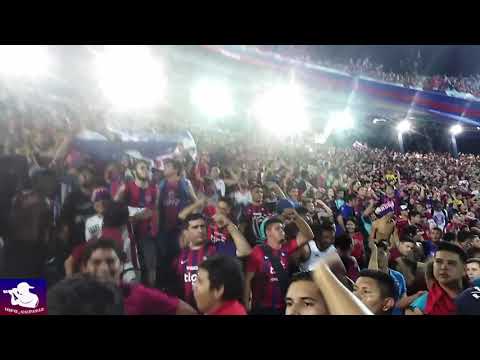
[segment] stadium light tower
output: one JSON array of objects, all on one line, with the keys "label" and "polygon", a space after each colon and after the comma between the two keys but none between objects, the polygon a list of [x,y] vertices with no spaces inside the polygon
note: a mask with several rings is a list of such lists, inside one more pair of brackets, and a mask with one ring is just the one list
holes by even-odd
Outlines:
[{"label": "stadium light tower", "polygon": [[454,124],[450,129],[452,145],[453,154],[455,158],[458,157],[458,150],[456,140],[456,136],[462,133],[463,129],[461,125],[459,124]]},{"label": "stadium light tower", "polygon": [[151,49],[146,46],[130,45],[117,45],[113,46],[105,46],[104,52],[96,53],[95,59],[95,69],[97,74],[99,86],[108,100],[116,109],[127,110],[135,110],[151,108],[164,100],[166,84],[166,78],[162,64],[156,60],[151,53]]},{"label": "stadium light tower", "polygon": [[409,132],[411,129],[411,125],[410,121],[406,120],[404,120],[399,123],[398,124],[396,128],[398,132],[398,139],[400,147],[402,153],[405,152],[403,140],[403,134]]}]

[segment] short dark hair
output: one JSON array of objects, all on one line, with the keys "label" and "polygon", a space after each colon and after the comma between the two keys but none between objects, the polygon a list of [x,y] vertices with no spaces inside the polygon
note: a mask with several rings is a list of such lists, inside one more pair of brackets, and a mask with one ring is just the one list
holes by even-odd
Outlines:
[{"label": "short dark hair", "polygon": [[346,195],[344,200],[345,200],[346,203],[348,203],[348,202],[356,199],[357,197],[358,196],[354,193],[351,194],[347,195]]},{"label": "short dark hair", "polygon": [[438,231],[442,233],[443,234],[442,228],[441,230],[439,227],[435,227],[431,230],[434,231]]},{"label": "short dark hair", "polygon": [[348,250],[352,247],[353,243],[353,242],[350,236],[346,234],[344,234],[337,236],[335,239],[335,247],[343,251],[347,251]]},{"label": "short dark hair", "polygon": [[257,183],[254,183],[249,185],[251,186],[249,187],[251,191],[252,190],[258,188],[262,190],[263,190],[263,186],[261,184]]},{"label": "short dark hair", "polygon": [[84,266],[86,264],[94,252],[99,249],[112,249],[116,254],[120,260],[120,261],[125,262],[126,258],[126,255],[119,245],[115,240],[110,239],[101,237],[97,240],[88,241],[86,246],[83,252],[81,262]]},{"label": "short dark hair", "polygon": [[381,295],[384,298],[395,298],[395,284],[392,278],[387,274],[381,271],[377,270],[364,269],[359,272],[359,277],[365,277],[370,278],[376,280],[380,289]]},{"label": "short dark hair", "polygon": [[290,285],[295,282],[300,281],[309,281],[313,282],[314,281],[313,279],[312,272],[308,271],[306,272],[298,272],[292,275],[291,279],[290,280]]},{"label": "short dark hair", "polygon": [[244,277],[242,267],[240,263],[236,258],[224,255],[214,255],[203,261],[198,267],[205,270],[207,270],[210,284],[210,289],[220,289],[223,285],[224,291],[222,300],[228,301],[229,300],[237,300],[242,302],[244,293]]},{"label": "short dark hair", "polygon": [[103,226],[108,227],[119,227],[128,224],[129,220],[129,213],[128,206],[118,202],[108,201],[103,214]]},{"label": "short dark hair", "polygon": [[465,263],[467,259],[467,256],[464,250],[458,245],[452,242],[440,241],[437,246],[438,247],[437,252],[442,251],[452,252],[453,253],[458,254],[463,263]]},{"label": "short dark hair", "polygon": [[234,207],[232,200],[228,197],[222,196],[218,198],[217,204],[218,202],[222,202],[226,203],[232,210]]},{"label": "short dark hair", "polygon": [[269,227],[274,224],[276,223],[280,223],[283,224],[283,222],[280,218],[276,217],[271,217],[273,218],[270,218],[266,221],[264,226],[265,232],[266,233]]},{"label": "short dark hair", "polygon": [[168,158],[164,160],[164,165],[169,164],[176,170],[177,170],[177,176],[178,174],[179,176],[183,169],[183,164],[178,160],[170,158]]},{"label": "short dark hair", "polygon": [[187,216],[184,221],[184,229],[188,229],[190,221],[200,220],[204,220],[205,222],[205,218],[202,214],[198,213],[192,213]]},{"label": "short dark hair", "polygon": [[99,281],[89,274],[78,274],[68,278],[64,279],[51,288],[48,292],[47,298],[48,310],[49,315],[125,315],[124,309],[123,298],[120,289],[111,283]]},{"label": "short dark hair", "polygon": [[389,247],[389,244],[387,240],[380,240],[376,243],[377,247],[377,248],[382,249],[385,251],[388,251]]},{"label": "short dark hair", "polygon": [[312,232],[317,233],[319,233],[320,234],[325,231],[334,232],[335,230],[334,224],[332,222],[328,221],[324,221],[322,224],[316,225],[315,226],[315,230],[317,230]]},{"label": "short dark hair", "polygon": [[457,241],[460,243],[462,243],[468,240],[469,239],[473,239],[474,235],[474,234],[468,231],[466,231],[462,230],[457,233]]},{"label": "short dark hair", "polygon": [[422,215],[416,210],[412,210],[411,212],[410,210],[409,217],[412,218],[418,215]]},{"label": "short dark hair", "polygon": [[455,233],[447,232],[443,237],[443,241],[448,242],[454,242],[456,240],[456,236]]},{"label": "short dark hair", "polygon": [[414,239],[410,235],[406,234],[403,234],[400,238],[399,240],[401,243],[408,242],[415,244],[416,243]]},{"label": "short dark hair", "polygon": [[416,235],[418,231],[418,228],[416,226],[412,225],[408,225],[405,230],[404,234],[412,237]]},{"label": "short dark hair", "polygon": [[466,264],[475,263],[477,263],[480,267],[480,258],[469,258],[466,262]]},{"label": "short dark hair", "polygon": [[345,222],[345,224],[349,221],[355,223],[353,224],[357,225],[357,222],[355,218],[353,217],[349,217]]}]

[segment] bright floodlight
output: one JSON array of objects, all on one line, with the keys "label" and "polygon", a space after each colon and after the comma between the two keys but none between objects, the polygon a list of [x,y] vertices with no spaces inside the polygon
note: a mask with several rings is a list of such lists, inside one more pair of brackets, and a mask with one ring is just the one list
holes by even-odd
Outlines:
[{"label": "bright floodlight", "polygon": [[352,115],[349,110],[343,110],[345,111],[331,113],[330,116],[327,127],[328,128],[339,130],[345,130],[350,129],[354,127],[354,119]]},{"label": "bright floodlight", "polygon": [[411,123],[407,120],[402,120],[397,126],[397,131],[400,133],[405,133],[411,130]]},{"label": "bright floodlight", "polygon": [[219,81],[214,81],[202,80],[193,87],[191,91],[191,102],[209,118],[221,118],[233,114],[233,104],[231,94],[229,88],[223,83]]},{"label": "bright floodlight", "polygon": [[450,133],[455,136],[461,133],[463,130],[462,126],[458,124],[454,125],[450,128]]},{"label": "bright floodlight", "polygon": [[117,46],[106,46],[104,52],[96,54],[95,63],[96,71],[98,78],[99,86],[110,103],[118,109],[127,110],[146,108],[150,108],[164,101],[166,82],[163,66],[153,57],[149,48],[145,46],[115,45]]},{"label": "bright floodlight", "polygon": [[3,75],[14,76],[37,77],[47,74],[50,63],[50,58],[46,47],[39,45],[0,45],[0,71]]},{"label": "bright floodlight", "polygon": [[299,133],[309,128],[309,122],[307,114],[305,101],[301,90],[294,84],[277,86],[259,96],[255,102],[253,108],[253,116],[260,121],[262,126],[276,135],[282,137]]}]

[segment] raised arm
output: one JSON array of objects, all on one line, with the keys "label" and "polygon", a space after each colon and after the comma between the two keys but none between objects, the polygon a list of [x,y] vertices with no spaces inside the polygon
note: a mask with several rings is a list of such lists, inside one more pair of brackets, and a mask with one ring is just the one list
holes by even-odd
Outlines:
[{"label": "raised arm", "polygon": [[237,227],[230,219],[221,214],[214,214],[213,219],[221,228],[226,227],[232,238],[236,247],[237,251],[237,256],[241,257],[248,256],[251,252],[251,247],[243,235]]},{"label": "raised arm", "polygon": [[[350,291],[349,291],[333,273],[330,268],[327,262],[336,263],[343,266],[340,259],[336,253],[331,258],[321,261],[319,265],[315,268],[313,275],[315,282],[322,294],[330,315],[373,315],[371,311]],[[337,264],[333,264],[330,266],[334,266]]]},{"label": "raised arm", "polygon": [[370,239],[368,244],[371,251],[370,260],[369,259],[368,269],[373,270],[379,270],[378,261],[378,249],[373,239]]},{"label": "raised arm", "polygon": [[193,213],[198,210],[202,209],[206,204],[207,203],[207,199],[203,197],[196,201],[192,204],[186,207],[179,213],[178,218],[183,221],[185,220],[187,216]]},{"label": "raised arm", "polygon": [[293,208],[286,208],[280,218],[285,219],[292,217],[299,230],[296,239],[298,247],[301,247],[309,241],[313,240],[314,236],[313,232],[309,225]]}]

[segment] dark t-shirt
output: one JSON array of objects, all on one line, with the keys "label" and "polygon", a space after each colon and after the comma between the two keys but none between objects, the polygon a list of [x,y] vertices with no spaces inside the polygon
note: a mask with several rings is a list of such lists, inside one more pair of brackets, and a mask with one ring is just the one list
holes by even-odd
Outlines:
[{"label": "dark t-shirt", "polygon": [[95,214],[95,210],[91,201],[90,197],[79,190],[73,190],[67,197],[61,212],[60,223],[63,225],[68,225],[70,230],[70,237],[68,246],[71,248],[74,246],[85,242],[85,223],[87,219]]}]

